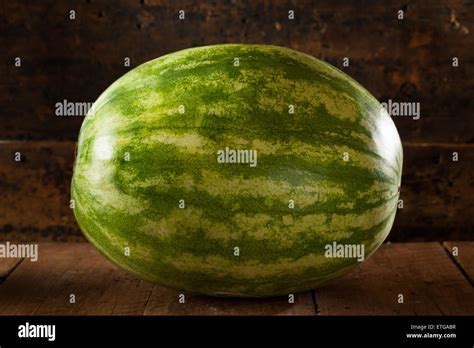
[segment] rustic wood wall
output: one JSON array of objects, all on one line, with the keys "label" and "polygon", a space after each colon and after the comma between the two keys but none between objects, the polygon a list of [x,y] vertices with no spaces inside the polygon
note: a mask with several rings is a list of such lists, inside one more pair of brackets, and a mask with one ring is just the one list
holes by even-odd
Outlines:
[{"label": "rustic wood wall", "polygon": [[[389,239],[393,241],[412,240],[472,239],[474,228],[474,101],[474,1],[332,1],[164,1],[158,0],[114,1],[17,1],[0,0],[0,200],[0,239],[82,239],[69,207],[69,188],[76,140],[83,117],[59,117],[55,115],[55,104],[63,100],[86,102],[93,101],[110,83],[130,69],[148,60],[173,51],[194,46],[227,42],[276,44],[293,48],[326,60],[356,79],[381,101],[420,102],[422,118],[394,117],[404,145],[405,158],[401,197],[404,201]],[[178,10],[185,10],[185,20],[178,20]],[[15,162],[15,152],[22,152],[22,161]],[[124,67],[124,57],[130,57],[131,67]],[[452,67],[453,56],[459,59],[459,67]],[[288,19],[288,10],[294,10],[295,20]],[[344,56],[350,59],[349,67],[342,66]],[[459,154],[458,162],[452,160],[453,151]],[[398,19],[398,10],[403,10],[404,19]],[[75,10],[75,19],[70,19],[70,10]]]}]

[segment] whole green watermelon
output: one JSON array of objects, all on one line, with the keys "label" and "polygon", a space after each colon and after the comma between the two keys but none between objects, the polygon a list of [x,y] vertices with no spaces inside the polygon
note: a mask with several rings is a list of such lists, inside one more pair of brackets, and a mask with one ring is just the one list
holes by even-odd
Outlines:
[{"label": "whole green watermelon", "polygon": [[132,70],[113,83],[96,101],[84,121],[80,133],[72,183],[75,216],[86,237],[110,260],[137,276],[165,286],[206,294],[237,296],[266,296],[292,293],[312,288],[347,271],[364,260],[377,249],[389,233],[396,214],[402,167],[402,147],[397,131],[391,119],[378,101],[358,83],[331,65],[307,55],[287,48],[263,45],[227,44],[187,49],[150,61]]}]

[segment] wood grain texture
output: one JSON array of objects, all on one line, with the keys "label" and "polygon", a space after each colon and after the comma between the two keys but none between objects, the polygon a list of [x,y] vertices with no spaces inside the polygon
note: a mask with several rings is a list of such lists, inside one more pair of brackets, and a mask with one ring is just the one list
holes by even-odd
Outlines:
[{"label": "wood grain texture", "polygon": [[[35,262],[22,262],[0,287],[0,315],[73,315],[142,315],[153,285],[136,279],[110,263],[94,248],[89,243],[44,243],[39,245],[39,260]],[[70,294],[75,294],[75,304],[70,303]]]},{"label": "wood grain texture", "polygon": [[[142,315],[151,292],[153,285],[147,282],[140,280],[117,268],[88,243],[68,243],[56,245],[57,248],[65,248],[71,250],[71,255],[80,255],[79,259],[70,258],[65,260],[69,265],[69,269],[55,281],[54,287],[45,297],[35,314],[40,315]],[[75,304],[70,304],[70,294],[75,294]]]},{"label": "wood grain texture", "polygon": [[[0,287],[0,315],[219,315],[391,315],[395,314],[416,315],[444,314],[449,315],[474,313],[474,295],[471,285],[439,243],[413,243],[384,245],[368,260],[349,274],[315,291],[315,302],[311,292],[295,294],[295,304],[290,304],[286,296],[263,299],[247,299],[217,298],[185,293],[185,303],[180,303],[180,291],[165,288],[139,280],[114,266],[89,243],[41,243],[39,247],[39,258],[37,262],[26,260],[16,267]],[[474,261],[470,257],[462,259],[466,268],[472,269]],[[472,243],[462,243],[460,249],[469,253]],[[404,295],[404,303],[397,303],[399,293]],[[76,303],[69,303],[71,293],[75,295]]]},{"label": "wood grain texture", "polygon": [[[30,141],[26,142],[0,142],[0,190],[4,199],[9,203],[0,208],[0,235],[6,240],[43,241],[47,240],[70,241],[84,241],[69,205],[70,195],[70,183],[74,159],[75,143],[63,141]],[[401,190],[404,208],[398,210],[393,229],[388,239],[395,242],[408,241],[466,239],[474,234],[474,207],[471,202],[474,191],[474,145],[458,145],[406,144],[404,148],[404,166]],[[14,162],[14,155],[17,151],[22,153],[22,162]],[[455,150],[459,153],[459,162],[452,162],[452,154]]]},{"label": "wood grain texture", "polygon": [[[443,244],[447,251],[451,256],[452,258],[462,270],[465,276],[469,279],[470,283],[474,286],[474,242],[462,241],[451,241],[449,242],[444,242]],[[453,248],[457,248],[457,255],[453,255]]]},{"label": "wood grain texture", "polygon": [[41,244],[38,248],[38,261],[34,262],[27,260],[21,263],[0,287],[0,315],[34,315],[48,294],[57,285],[57,281],[64,273],[68,271],[73,262],[77,262],[81,257],[81,248],[76,248],[60,247],[66,244]]},{"label": "wood grain texture", "polygon": [[[128,1],[36,1],[3,2],[0,29],[2,36],[0,96],[0,139],[63,139],[76,140],[82,117],[58,117],[54,115],[55,104],[63,100],[87,102],[95,100],[106,87],[130,68],[124,67],[124,58],[129,57],[133,67],[164,54],[190,47],[229,42],[274,44],[290,47],[323,59],[342,69],[361,83],[380,100],[421,102],[421,120],[415,121],[408,117],[394,118],[403,140],[413,142],[444,142],[473,143],[474,120],[470,115],[473,108],[474,76],[474,27],[474,2],[455,0],[443,0],[410,2],[395,0],[381,2],[369,1],[282,1],[260,0],[199,2],[191,0],[169,1],[160,0]],[[21,68],[14,67],[15,56],[23,59]],[[350,57],[350,67],[342,67],[343,57]],[[452,57],[459,57],[459,67],[452,68]],[[178,12],[185,9],[185,20],[178,20]],[[288,20],[288,10],[294,10],[295,20]],[[70,20],[68,12],[76,10],[76,20]],[[404,10],[404,20],[398,20],[396,12]]]},{"label": "wood grain texture", "polygon": [[[474,234],[474,206],[471,201],[474,194],[474,145],[437,144],[404,144],[404,159],[400,197],[403,201],[403,209],[398,209],[393,229],[387,240],[398,242],[407,241],[415,241],[471,239]],[[458,162],[453,161],[453,152],[458,152]]]},{"label": "wood grain texture", "polygon": [[[316,311],[311,292],[307,292],[294,294],[294,303],[289,303],[289,297],[285,296],[262,299],[247,299],[243,298],[239,299],[211,297],[189,294],[166,288],[155,286],[143,315],[198,315],[202,316],[215,315],[222,315],[226,316],[235,315],[255,316],[292,315],[296,315],[307,316],[316,315]],[[184,303],[180,303],[180,295],[184,295]]]},{"label": "wood grain texture", "polygon": [[[54,114],[56,103],[64,100],[84,102],[94,101],[109,84],[132,68],[151,59],[183,48],[228,42],[276,44],[293,48],[326,60],[355,78],[379,99],[421,103],[421,118],[393,117],[402,138],[405,156],[401,192],[405,207],[399,211],[390,237],[390,241],[461,240],[474,235],[474,207],[469,199],[474,193],[474,120],[473,116],[474,74],[474,2],[457,0],[405,2],[400,0],[351,2],[345,1],[227,1],[199,2],[190,0],[96,1],[27,1],[2,3],[0,26],[0,73],[0,191],[7,202],[0,210],[0,234],[10,240],[83,240],[69,205],[69,190],[75,143],[83,117],[59,117]],[[20,163],[12,161],[15,151],[21,151],[25,159]],[[460,67],[452,68],[452,57],[459,57]],[[350,57],[350,67],[342,67],[343,57]],[[459,162],[449,161],[454,151],[459,153]],[[185,20],[178,20],[178,10],[185,10]],[[21,58],[22,67],[14,67],[15,57]],[[124,57],[131,58],[131,67],[124,67]],[[396,12],[404,10],[404,20],[398,20]],[[288,10],[294,10],[295,20],[288,19]],[[74,10],[77,18],[69,20],[69,10]],[[17,142],[26,139],[34,142]]]},{"label": "wood grain texture", "polygon": [[[119,269],[107,260],[89,243],[44,243],[39,246],[40,254],[39,260],[34,263],[28,261],[21,264],[0,288],[0,315],[170,315],[316,315],[311,292],[295,294],[294,303],[289,303],[287,297],[264,299],[233,299],[215,298],[186,294],[186,304],[179,304],[179,291],[165,288],[140,280]],[[75,303],[70,303],[71,294],[75,295]]]},{"label": "wood grain texture", "polygon": [[[0,141],[0,190],[2,199],[9,204],[2,204],[0,211],[0,234],[3,240],[31,241],[36,240],[84,240],[75,221],[70,205],[70,184],[74,159],[75,142],[35,142],[35,143],[15,141],[6,143]],[[18,151],[22,157],[20,162],[15,162],[15,155]]]},{"label": "wood grain texture", "polygon": [[[361,313],[369,315],[468,315],[474,313],[474,294],[472,287],[447,254],[439,243],[419,243],[385,244],[368,260],[352,272],[336,282],[315,290],[317,302],[321,315],[357,315]],[[403,295],[404,303],[398,303],[399,294]]]},{"label": "wood grain texture", "polygon": [[23,259],[21,258],[0,258],[0,283],[4,281],[8,276],[15,268],[19,263],[23,261]]}]

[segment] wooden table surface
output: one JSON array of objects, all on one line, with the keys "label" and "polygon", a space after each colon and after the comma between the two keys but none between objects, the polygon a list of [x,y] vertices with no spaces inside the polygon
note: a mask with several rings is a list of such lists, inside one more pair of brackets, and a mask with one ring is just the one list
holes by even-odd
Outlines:
[{"label": "wooden table surface", "polygon": [[[39,245],[39,258],[37,262],[18,259],[0,259],[0,315],[439,315],[474,315],[474,242],[423,243],[385,244],[369,259],[352,272],[330,284],[312,291],[296,294],[294,303],[289,303],[287,296],[263,299],[240,299],[218,298],[185,294],[185,304],[179,301],[180,291],[164,288],[138,279],[117,268],[98,253],[94,247],[87,243],[44,243]],[[75,294],[76,303],[70,303],[70,294]],[[453,248],[457,248],[458,256],[452,256]],[[403,295],[403,303],[399,303],[399,295]]]}]

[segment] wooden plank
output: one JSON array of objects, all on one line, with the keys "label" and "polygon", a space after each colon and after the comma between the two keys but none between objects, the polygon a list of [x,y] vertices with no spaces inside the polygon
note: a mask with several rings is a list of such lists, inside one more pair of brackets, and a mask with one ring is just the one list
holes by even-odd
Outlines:
[{"label": "wooden plank", "polygon": [[[48,243],[39,245],[40,255],[38,262],[33,264],[23,263],[0,288],[0,315],[140,315],[144,313],[148,315],[316,315],[311,293],[296,294],[294,304],[290,304],[287,297],[264,299],[234,299],[216,298],[194,295],[186,295],[186,304],[179,304],[178,299],[179,291],[168,289],[139,280],[116,267],[108,261],[88,243]],[[75,295],[75,304],[69,302],[71,293]]]},{"label": "wooden plank", "polygon": [[20,264],[12,274],[8,277],[6,282],[0,285],[0,315],[31,315],[35,314],[40,305],[49,292],[56,286],[56,281],[70,267],[72,260],[79,260],[81,256],[75,249],[68,248],[66,244],[42,244],[38,246],[38,261],[34,262],[26,260]]},{"label": "wooden plank", "polygon": [[[404,144],[404,162],[400,197],[403,201],[403,209],[398,209],[393,229],[389,236],[389,240],[393,242],[414,241],[467,239],[474,234],[474,206],[472,202],[472,192],[474,192],[474,144],[465,145],[443,144]],[[458,161],[453,161],[453,152],[458,152]]]},{"label": "wooden plank", "polygon": [[[46,243],[39,245],[39,258],[37,262],[23,261],[0,287],[0,315],[73,315],[106,315],[110,314],[149,315],[316,315],[315,306],[310,292],[295,294],[295,304],[290,304],[287,297],[260,299],[237,299],[209,297],[185,293],[185,304],[179,302],[179,291],[168,289],[139,280],[114,266],[102,256],[89,243]],[[408,243],[383,245],[372,257],[349,274],[315,291],[320,315],[391,315],[395,314],[418,315],[441,314],[472,314],[474,310],[474,294],[471,286],[439,243]],[[461,254],[471,257],[472,242],[468,242],[466,248],[460,243]],[[76,294],[76,304],[69,303],[70,294]],[[404,295],[404,303],[397,303],[399,293]]]},{"label": "wooden plank", "polygon": [[[74,160],[75,142],[24,142],[20,141],[6,142],[0,141],[0,190],[2,197],[9,204],[3,204],[0,210],[0,234],[3,240],[68,241],[84,241],[70,207],[70,185]],[[15,161],[16,152],[20,154],[21,161]]]},{"label": "wooden plank", "polygon": [[4,281],[7,277],[18,264],[24,260],[21,258],[0,258],[0,283]]},{"label": "wooden plank", "polygon": [[[263,43],[287,46],[324,59],[341,68],[365,86],[381,100],[421,102],[421,119],[415,122],[408,117],[394,118],[405,141],[433,141],[472,142],[474,121],[471,116],[474,66],[473,35],[468,24],[474,22],[473,2],[453,1],[408,2],[400,0],[356,3],[339,1],[244,1],[234,2],[224,1],[200,2],[189,0],[171,2],[154,0],[113,2],[93,1],[76,2],[73,6],[66,0],[52,2],[5,2],[3,6],[4,20],[0,22],[4,49],[0,87],[0,105],[6,117],[0,117],[0,137],[11,139],[76,139],[82,117],[55,117],[55,104],[64,100],[84,102],[94,101],[107,86],[130,68],[123,67],[124,58],[129,56],[133,67],[153,58],[184,48],[224,42]],[[14,57],[22,57],[22,68],[14,68]],[[186,10],[186,19],[181,21],[176,16],[180,9]],[[452,68],[451,57],[459,57],[459,68]],[[350,57],[350,66],[345,68],[341,65],[343,57]],[[72,8],[76,11],[76,20],[70,20],[67,15]],[[404,9],[404,19],[399,21],[396,17],[398,9]],[[295,20],[288,20],[288,9],[294,10]],[[83,78],[84,72],[93,78]]]},{"label": "wooden plank", "polygon": [[[441,314],[450,315],[471,315],[474,311],[474,294],[472,287],[446,253],[442,246],[438,243],[422,243],[384,244],[373,256],[350,273],[339,280],[315,290],[315,294],[321,315],[437,315]],[[405,303],[398,303],[399,294],[403,295]]]},{"label": "wooden plank", "polygon": [[[470,283],[474,286],[474,241],[457,241],[459,242],[452,241],[448,241],[443,243],[443,245],[451,256],[452,258],[462,270],[465,275],[469,279]],[[453,252],[455,248],[457,248],[456,255]]]},{"label": "wooden plank", "polygon": [[[307,316],[316,315],[316,311],[311,292],[298,293],[294,295],[294,303],[289,303],[287,296],[260,299],[258,298],[230,298],[214,297],[188,294],[159,286],[155,286],[143,315],[170,315],[174,316],[191,315],[207,316],[218,315],[228,316],[232,315],[259,316],[271,316],[276,315],[280,316],[291,315]],[[184,294],[185,303],[180,303],[179,294]]]},{"label": "wooden plank", "polygon": [[[3,206],[0,212],[0,234],[4,239],[45,241],[50,240],[84,241],[69,205],[70,195],[70,183],[74,158],[75,142],[37,141],[33,142],[0,142],[0,190],[4,199],[10,203]],[[419,239],[462,239],[474,234],[474,206],[471,201],[471,196],[465,192],[474,192],[474,181],[471,176],[474,171],[474,144],[464,145],[442,144],[407,144],[404,148],[404,170],[402,180],[401,197],[404,201],[404,208],[398,210],[394,226],[389,239],[398,242]],[[14,162],[14,152],[21,152],[24,157],[24,162]],[[451,161],[454,150],[459,153],[459,162]]]},{"label": "wooden plank", "polygon": [[[139,280],[120,269],[110,262],[91,245],[87,243],[67,243],[66,248],[71,249],[73,255],[81,254],[80,259],[70,259],[65,261],[69,263],[69,269],[55,281],[55,286],[45,297],[35,314],[42,315],[142,315],[153,285],[144,281]],[[75,295],[75,304],[70,303],[71,294]]]},{"label": "wooden plank", "polygon": [[[118,314],[141,315],[143,311],[152,288],[151,284],[137,280],[107,261],[94,247],[87,243],[44,243],[39,246],[40,257],[36,263],[23,262],[0,288],[0,315],[99,315]],[[69,303],[71,293],[76,296],[76,304]]]},{"label": "wooden plank", "polygon": [[144,312],[153,288],[153,284],[147,282],[133,277],[133,276],[126,274],[122,276],[120,282],[122,283],[120,287],[111,287],[107,293],[108,296],[116,296],[116,301],[112,313],[114,315],[143,315]]}]

